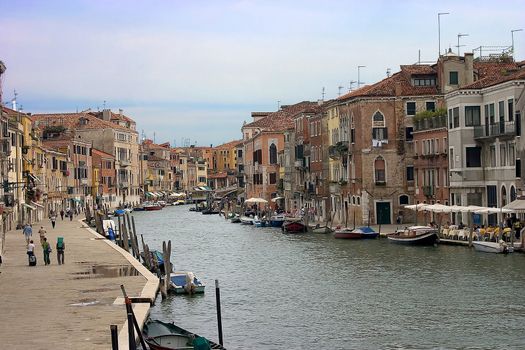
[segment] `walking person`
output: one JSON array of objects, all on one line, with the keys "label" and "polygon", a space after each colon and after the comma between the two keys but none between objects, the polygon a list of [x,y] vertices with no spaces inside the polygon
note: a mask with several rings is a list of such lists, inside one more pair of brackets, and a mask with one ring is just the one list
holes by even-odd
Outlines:
[{"label": "walking person", "polygon": [[44,241],[42,244],[43,253],[44,257],[44,261],[45,265],[49,265],[50,263],[50,254],[52,250],[50,245],[46,238],[44,236]]},{"label": "walking person", "polygon": [[29,264],[29,266],[35,266],[36,264],[36,257],[34,254],[35,246],[32,239],[30,241],[27,246],[27,252]]},{"label": "walking person", "polygon": [[55,213],[54,212],[50,215],[51,225],[52,223],[52,227],[54,230],[56,223],[56,218],[57,218]]},{"label": "walking person", "polygon": [[27,223],[24,227],[23,229],[23,233],[25,237],[27,245],[28,243],[29,245],[32,235],[32,229],[31,225]]},{"label": "walking person", "polygon": [[46,230],[45,230],[42,225],[39,231],[38,231],[40,238],[40,243],[42,244],[46,234]]},{"label": "walking person", "polygon": [[57,255],[57,260],[59,265],[64,264],[64,258],[65,244],[64,239],[63,237],[59,237],[58,236],[56,245]]},{"label": "walking person", "polygon": [[73,214],[74,216],[73,211],[70,211],[69,214],[70,221],[74,220],[73,219]]},{"label": "walking person", "polygon": [[64,211],[62,208],[60,211],[61,220],[64,220]]}]

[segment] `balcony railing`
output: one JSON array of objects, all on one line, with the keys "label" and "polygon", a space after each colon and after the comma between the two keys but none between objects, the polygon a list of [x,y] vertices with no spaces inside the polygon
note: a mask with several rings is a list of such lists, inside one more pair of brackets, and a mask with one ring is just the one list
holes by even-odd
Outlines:
[{"label": "balcony railing", "polygon": [[119,161],[121,167],[127,167],[131,165],[131,162],[129,160],[125,159],[121,159],[120,162]]},{"label": "balcony railing", "polygon": [[516,126],[515,122],[500,122],[495,124],[475,126],[474,129],[474,138],[476,139],[496,137],[505,136],[512,136],[516,135]]}]

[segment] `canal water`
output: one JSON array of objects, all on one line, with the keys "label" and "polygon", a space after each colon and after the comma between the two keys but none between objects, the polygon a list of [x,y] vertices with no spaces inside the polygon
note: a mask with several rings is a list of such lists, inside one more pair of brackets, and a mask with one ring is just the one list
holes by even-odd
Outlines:
[{"label": "canal water", "polygon": [[159,298],[151,313],[152,318],[174,322],[182,327],[218,342],[214,280],[220,280],[224,345],[230,349],[525,349],[525,253],[504,255],[480,253],[465,247],[444,246],[430,247],[410,247],[393,244],[384,239],[366,241],[336,240],[330,235],[313,234],[295,235],[282,234],[281,230],[233,224],[222,217],[191,212],[187,206],[166,207],[161,212],[134,212],[138,232],[143,234],[151,249],[161,249],[163,240],[172,240],[172,260],[176,269],[193,271],[207,286],[203,296],[172,296],[162,303]]}]

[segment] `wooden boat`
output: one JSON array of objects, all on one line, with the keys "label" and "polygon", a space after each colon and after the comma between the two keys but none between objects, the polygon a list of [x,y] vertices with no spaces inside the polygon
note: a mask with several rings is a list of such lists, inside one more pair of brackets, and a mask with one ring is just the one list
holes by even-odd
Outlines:
[{"label": "wooden boat", "polygon": [[200,212],[204,215],[212,215],[219,214],[220,212],[219,210],[209,209],[205,209]]},{"label": "wooden boat", "polygon": [[170,274],[170,290],[176,294],[189,294],[204,293],[205,285],[191,272],[184,272],[180,271],[178,272],[174,272]]},{"label": "wooden boat", "polygon": [[335,230],[334,238],[341,239],[371,239],[376,238],[380,235],[371,228],[369,227],[360,227],[355,229],[344,228],[344,229]]},{"label": "wooden boat", "polygon": [[330,227],[328,226],[322,226],[316,225],[312,230],[313,233],[324,234],[331,233],[335,231]]},{"label": "wooden boat", "polygon": [[252,225],[254,219],[250,217],[246,216],[241,216],[240,219],[240,223],[244,225]]},{"label": "wooden boat", "polygon": [[418,245],[432,245],[439,241],[438,232],[435,228],[427,226],[412,226],[404,229],[391,234],[387,235],[388,240],[395,243]]},{"label": "wooden boat", "polygon": [[284,222],[282,227],[283,233],[302,233],[307,232],[307,226],[303,223],[301,218],[287,218]]},{"label": "wooden boat", "polygon": [[473,241],[472,243],[474,247],[477,251],[491,253],[509,253],[514,251],[513,247],[509,246],[508,246],[506,242],[502,240],[498,241],[500,242],[477,241]]},{"label": "wooden boat", "polygon": [[269,222],[269,226],[274,227],[282,227],[283,224],[285,220],[285,215],[283,214],[278,214],[280,215],[275,215],[271,216]]},{"label": "wooden boat", "polygon": [[207,339],[196,334],[179,327],[172,323],[168,323],[156,320],[148,320],[143,328],[143,334],[146,342],[151,350],[169,350],[192,349],[225,349],[221,345]]},{"label": "wooden boat", "polygon": [[163,207],[159,204],[158,203],[154,203],[148,202],[150,203],[144,203],[144,210],[148,211],[161,210],[162,210]]}]

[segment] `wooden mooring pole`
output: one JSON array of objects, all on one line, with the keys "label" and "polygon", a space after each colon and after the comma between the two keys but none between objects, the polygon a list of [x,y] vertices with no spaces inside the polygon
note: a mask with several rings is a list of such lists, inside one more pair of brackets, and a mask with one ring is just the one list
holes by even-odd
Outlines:
[{"label": "wooden mooring pole", "polygon": [[216,301],[217,316],[218,326],[218,331],[219,343],[222,347],[223,346],[223,342],[222,323],[221,308],[220,299],[220,295],[219,280],[215,280]]},{"label": "wooden mooring pole", "polygon": [[118,332],[117,325],[110,325],[111,338],[112,348],[110,349],[114,350],[118,350],[119,349],[118,338]]}]

